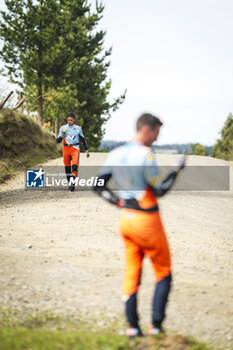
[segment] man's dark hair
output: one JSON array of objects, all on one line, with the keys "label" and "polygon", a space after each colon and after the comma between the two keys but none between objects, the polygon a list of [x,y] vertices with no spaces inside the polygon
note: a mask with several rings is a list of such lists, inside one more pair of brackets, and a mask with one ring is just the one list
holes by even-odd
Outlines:
[{"label": "man's dark hair", "polygon": [[66,118],[71,117],[74,119],[75,119],[75,114],[71,112],[69,112],[66,117]]},{"label": "man's dark hair", "polygon": [[163,124],[158,117],[154,116],[153,115],[148,113],[144,113],[138,118],[136,126],[137,131],[140,131],[144,125],[148,125],[150,128],[154,130],[157,126],[162,126]]}]

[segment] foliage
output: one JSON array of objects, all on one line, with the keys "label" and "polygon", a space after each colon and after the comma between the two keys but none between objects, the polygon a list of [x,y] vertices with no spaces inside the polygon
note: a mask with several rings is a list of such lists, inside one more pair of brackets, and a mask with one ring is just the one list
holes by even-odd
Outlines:
[{"label": "foliage", "polygon": [[228,160],[228,161],[233,160],[233,115],[230,113],[226,120],[222,129],[220,132],[221,138],[217,140],[216,144],[213,147],[211,154],[212,157]]},{"label": "foliage", "polygon": [[0,163],[0,182],[4,181],[17,171],[51,158],[56,158],[62,154],[59,146],[57,146],[54,136],[48,131],[41,128],[39,124],[30,117],[29,118],[22,114],[8,109],[4,109],[0,111],[0,146],[1,150]]},{"label": "foliage", "polygon": [[78,122],[82,127],[89,144],[97,148],[104,133],[103,126],[110,116],[112,111],[116,110],[125,98],[125,93],[111,102],[108,99],[112,81],[107,78],[107,72],[110,64],[109,60],[111,49],[104,51],[104,45],[105,31],[97,30],[97,26],[103,15],[104,7],[96,2],[96,10],[92,12],[91,6],[87,0],[72,0],[68,1],[62,0],[6,0],[7,11],[1,11],[2,21],[0,25],[0,36],[4,41],[0,54],[5,64],[6,72],[10,77],[11,81],[17,83],[24,91],[28,98],[30,111],[38,111],[41,124],[50,121],[56,133],[60,125],[64,123],[66,114],[71,111],[78,114]]},{"label": "foliage", "polygon": [[205,156],[207,155],[207,151],[206,147],[198,143],[195,146],[192,154],[196,155]]},{"label": "foliage", "polygon": [[[171,151],[172,150],[174,154],[184,154],[187,150],[189,154],[194,154],[194,150],[197,144],[194,144],[189,143],[185,144],[171,144],[157,145],[152,146],[156,153],[164,153],[160,151],[164,151],[165,154],[167,150]],[[106,152],[111,150],[124,144],[126,142],[124,141],[104,140],[102,140],[100,145],[99,150],[103,152],[105,150]],[[212,146],[205,146],[208,156],[212,150]]]}]

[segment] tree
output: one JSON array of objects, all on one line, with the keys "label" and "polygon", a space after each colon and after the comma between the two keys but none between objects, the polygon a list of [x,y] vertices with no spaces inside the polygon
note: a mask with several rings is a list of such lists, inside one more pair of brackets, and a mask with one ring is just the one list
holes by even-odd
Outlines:
[{"label": "tree", "polygon": [[96,29],[98,23],[101,19],[104,7],[97,4],[97,8],[96,13],[90,13],[90,5],[84,8],[83,1],[70,0],[68,11],[65,4],[64,9],[65,15],[62,24],[64,39],[69,50],[66,66],[65,75],[62,79],[62,88],[55,91],[53,100],[48,102],[47,106],[48,118],[54,110],[54,117],[59,116],[62,122],[65,122],[65,116],[69,110],[78,114],[78,122],[82,125],[85,135],[92,147],[97,148],[99,145],[104,133],[103,126],[110,116],[110,113],[118,108],[120,104],[124,101],[125,93],[110,103],[107,98],[111,87],[111,80],[107,80],[107,73],[110,63],[108,60],[111,54],[111,49],[103,51],[105,32]]},{"label": "tree", "polygon": [[193,154],[196,155],[206,156],[207,155],[207,151],[206,147],[198,143],[195,145],[195,146]]},{"label": "tree", "polygon": [[221,136],[221,138],[217,140],[216,144],[213,147],[211,154],[212,157],[219,158],[227,160],[233,160],[233,115],[230,113],[226,120],[222,129],[220,132]]},{"label": "tree", "polygon": [[36,91],[37,99],[37,107],[41,122],[43,125],[43,95],[46,91],[49,79],[52,75],[52,71],[57,60],[61,56],[61,52],[64,47],[57,39],[54,28],[57,23],[57,14],[59,7],[56,0],[40,0],[36,1],[30,0],[4,0],[8,10],[7,12],[1,11],[1,15],[3,20],[0,26],[0,37],[4,40],[4,44],[0,53],[2,59],[5,63],[5,67],[10,77],[10,81],[19,85],[22,89],[27,90],[33,87]]},{"label": "tree", "polygon": [[104,7],[97,2],[95,12],[91,13],[91,7],[87,0],[5,0],[8,12],[1,11],[3,21],[0,25],[0,36],[5,42],[0,52],[2,59],[5,63],[6,73],[10,75],[11,81],[20,84],[28,98],[31,111],[37,108],[41,123],[45,120],[53,123],[56,119],[58,128],[68,111],[76,112],[79,117],[79,122],[82,126],[90,144],[97,148],[104,133],[103,126],[112,111],[116,110],[125,98],[125,93],[111,102],[107,100],[112,81],[107,79],[107,71],[110,64],[108,59],[111,54],[111,49],[104,52],[104,44],[105,32],[97,30],[97,26],[103,14]]},{"label": "tree", "polygon": [[189,147],[189,152],[192,156],[194,154],[195,148],[197,145],[197,143],[193,143],[195,144],[191,143]]}]

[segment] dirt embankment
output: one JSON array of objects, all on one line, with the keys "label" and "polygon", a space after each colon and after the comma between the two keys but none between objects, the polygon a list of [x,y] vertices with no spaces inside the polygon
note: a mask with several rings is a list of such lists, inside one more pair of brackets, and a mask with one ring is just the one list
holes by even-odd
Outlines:
[{"label": "dirt embankment", "polygon": [[24,114],[7,109],[2,109],[0,112],[0,183],[11,177],[14,173],[27,167],[52,158],[58,158],[61,154],[61,148],[56,144],[55,137],[48,131],[42,128],[32,117],[28,117]]},{"label": "dirt embankment", "polygon": [[[51,309],[55,312],[71,312],[89,317],[96,316],[100,325],[119,318],[124,311],[120,295],[124,263],[123,245],[118,234],[119,210],[89,192],[77,191],[72,193],[67,191],[24,191],[25,174],[21,173],[15,179],[0,187],[1,203],[0,262],[0,307],[18,308],[20,313]],[[180,192],[176,191],[169,194],[160,200],[160,210],[172,251],[173,271],[173,287],[168,306],[165,327],[169,330],[175,330],[183,334],[190,334],[204,341],[210,341],[224,349],[230,348],[233,342],[232,326],[233,322],[233,270],[232,261],[233,195],[232,191],[193,192],[189,191]],[[145,260],[141,287],[139,297],[139,307],[142,324],[149,326],[151,301],[154,287],[154,278],[149,261]],[[189,156],[188,164],[206,165],[211,164],[221,165],[230,163],[205,157]],[[81,164],[102,164],[105,154],[92,154],[90,159],[86,159],[82,153]],[[159,155],[158,162],[166,165],[174,163],[176,156]],[[46,165],[62,165],[62,158],[48,162]]]}]

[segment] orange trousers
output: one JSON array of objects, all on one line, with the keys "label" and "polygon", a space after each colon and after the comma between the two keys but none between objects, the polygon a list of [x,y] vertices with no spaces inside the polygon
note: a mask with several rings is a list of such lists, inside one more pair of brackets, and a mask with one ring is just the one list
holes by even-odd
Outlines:
[{"label": "orange trousers", "polygon": [[77,149],[71,146],[64,146],[63,149],[63,158],[64,164],[67,170],[67,167],[70,167],[70,173],[71,171],[71,158],[72,160],[72,173],[76,178],[78,175],[78,171],[79,161],[80,151]]},{"label": "orange trousers", "polygon": [[131,295],[137,291],[139,286],[143,260],[144,256],[148,256],[151,260],[155,275],[155,281],[158,282],[171,274],[171,261],[168,243],[161,220],[159,212],[150,213],[142,212],[130,209],[123,209],[122,211],[120,227],[122,237],[125,243],[126,259],[126,268],[123,289],[123,295]]}]

